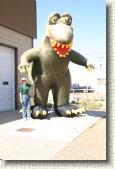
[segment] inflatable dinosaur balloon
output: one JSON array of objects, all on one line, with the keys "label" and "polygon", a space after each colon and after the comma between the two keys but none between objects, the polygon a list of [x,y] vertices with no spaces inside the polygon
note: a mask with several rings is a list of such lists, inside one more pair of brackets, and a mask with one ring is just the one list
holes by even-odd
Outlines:
[{"label": "inflatable dinosaur balloon", "polygon": [[61,115],[62,116],[70,117],[72,116],[76,116],[77,112],[77,107],[74,105],[69,103],[69,99],[71,83],[71,78],[68,66],[70,62],[93,69],[93,65],[89,64],[88,63],[87,59],[77,52],[72,49],[73,35],[73,29],[71,25],[72,23],[72,17],[68,13],[61,15],[58,13],[54,13],[49,16],[45,37],[40,47],[38,48],[33,48],[23,53],[21,57],[21,62],[18,68],[22,73],[27,71],[27,73],[29,69],[29,76],[34,83],[33,82],[32,88],[30,93],[31,103],[33,107],[32,114],[33,118],[38,118],[41,116],[45,117],[48,113],[47,108],[48,94],[50,90],[52,88],[55,111],[55,112]]}]

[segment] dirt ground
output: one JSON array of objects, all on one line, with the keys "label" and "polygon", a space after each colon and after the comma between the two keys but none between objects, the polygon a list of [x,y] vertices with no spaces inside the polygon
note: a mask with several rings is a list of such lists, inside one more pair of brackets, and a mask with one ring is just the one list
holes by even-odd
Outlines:
[{"label": "dirt ground", "polygon": [[105,118],[100,119],[100,120],[81,135],[77,138],[75,139],[65,147],[61,150],[54,156],[49,159],[52,160],[106,160],[106,118]]}]

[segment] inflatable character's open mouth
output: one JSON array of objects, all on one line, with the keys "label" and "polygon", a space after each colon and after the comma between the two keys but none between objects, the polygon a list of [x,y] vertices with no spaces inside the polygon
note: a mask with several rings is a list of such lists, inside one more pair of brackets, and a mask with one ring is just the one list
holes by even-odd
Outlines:
[{"label": "inflatable character's open mouth", "polygon": [[62,58],[63,57],[64,58],[69,55],[70,50],[71,52],[72,43],[66,44],[61,43],[58,41],[52,38],[50,38],[50,43],[53,48],[59,57]]}]

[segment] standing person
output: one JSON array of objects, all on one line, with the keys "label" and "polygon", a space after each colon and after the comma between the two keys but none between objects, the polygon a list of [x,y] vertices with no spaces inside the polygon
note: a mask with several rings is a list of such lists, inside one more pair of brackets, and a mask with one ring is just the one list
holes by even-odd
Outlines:
[{"label": "standing person", "polygon": [[31,86],[32,85],[27,83],[27,80],[24,76],[21,80],[20,93],[20,101],[22,104],[22,118],[26,120],[30,120],[33,118],[31,118],[30,103],[29,89]]}]

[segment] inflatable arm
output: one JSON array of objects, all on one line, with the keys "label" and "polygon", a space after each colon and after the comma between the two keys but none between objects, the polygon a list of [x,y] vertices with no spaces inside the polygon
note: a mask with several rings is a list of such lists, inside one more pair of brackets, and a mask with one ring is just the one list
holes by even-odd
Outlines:
[{"label": "inflatable arm", "polygon": [[70,55],[70,59],[72,62],[82,66],[85,66],[86,68],[87,64],[87,59],[79,53],[73,50],[72,50]]},{"label": "inflatable arm", "polygon": [[21,71],[19,72],[23,72],[27,71],[28,72],[29,67],[30,69],[30,64],[31,62],[39,59],[40,57],[40,49],[38,48],[34,48],[30,49],[23,53],[21,57],[20,66],[19,64],[18,69]]},{"label": "inflatable arm", "polygon": [[89,70],[93,70],[94,68],[94,66],[83,56],[79,53],[73,50],[72,49],[70,56],[70,61],[71,61],[76,64],[83,66],[84,66]]}]

